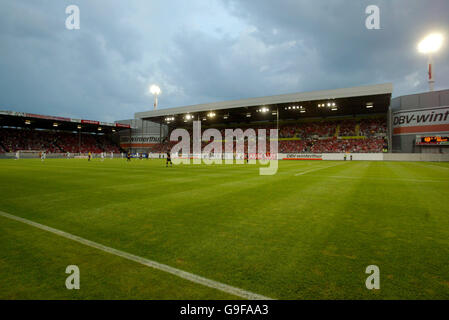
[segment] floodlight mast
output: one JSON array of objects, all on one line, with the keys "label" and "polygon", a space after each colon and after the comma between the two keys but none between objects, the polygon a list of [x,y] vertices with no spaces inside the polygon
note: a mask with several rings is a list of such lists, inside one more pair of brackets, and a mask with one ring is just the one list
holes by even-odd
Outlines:
[{"label": "floodlight mast", "polygon": [[433,76],[433,65],[432,54],[429,53],[428,58],[428,75],[429,91],[434,91],[434,85],[435,81]]},{"label": "floodlight mast", "polygon": [[150,92],[153,94],[154,98],[154,110],[158,109],[157,108],[158,102],[158,96],[161,92],[160,87],[156,85],[151,85],[150,88]]},{"label": "floodlight mast", "polygon": [[429,91],[434,91],[434,83],[435,83],[434,79],[433,60],[432,53],[437,52],[440,48],[443,42],[443,38],[441,34],[433,34],[429,35],[419,42],[418,47],[418,51],[424,54],[428,54],[428,73]]}]

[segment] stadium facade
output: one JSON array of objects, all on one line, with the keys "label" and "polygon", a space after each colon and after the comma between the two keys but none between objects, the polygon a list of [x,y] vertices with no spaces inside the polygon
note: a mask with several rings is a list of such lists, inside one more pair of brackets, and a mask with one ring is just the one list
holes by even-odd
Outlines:
[{"label": "stadium facade", "polygon": [[392,152],[411,153],[449,153],[449,90],[443,90],[409,95],[397,97],[392,99],[389,111],[390,113],[390,129],[392,144]]}]

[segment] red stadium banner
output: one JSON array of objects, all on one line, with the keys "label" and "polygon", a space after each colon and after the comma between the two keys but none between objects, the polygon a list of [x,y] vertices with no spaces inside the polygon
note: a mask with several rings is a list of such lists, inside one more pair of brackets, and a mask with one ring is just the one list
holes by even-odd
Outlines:
[{"label": "red stadium banner", "polygon": [[81,123],[86,124],[100,125],[99,124],[100,122],[99,121],[87,120],[81,120]]},{"label": "red stadium banner", "polygon": [[69,122],[72,120],[69,118],[62,117],[50,116],[42,115],[27,113],[25,113],[25,116],[31,118],[36,118],[48,120],[61,121],[65,121]]},{"label": "red stadium banner", "polygon": [[130,124],[126,124],[116,123],[115,125],[116,127],[125,128],[131,128]]}]

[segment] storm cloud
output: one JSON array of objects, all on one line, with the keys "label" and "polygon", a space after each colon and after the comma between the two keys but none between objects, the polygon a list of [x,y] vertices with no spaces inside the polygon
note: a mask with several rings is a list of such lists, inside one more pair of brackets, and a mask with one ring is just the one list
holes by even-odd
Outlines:
[{"label": "storm cloud", "polygon": [[[134,112],[151,109],[152,99],[147,87],[155,82],[163,89],[159,101],[161,108],[242,98],[388,82],[393,82],[395,96],[426,91],[426,58],[416,51],[417,41],[430,31],[440,31],[447,36],[449,28],[449,2],[442,0],[426,1],[394,0],[351,1],[335,0],[258,0],[238,1],[234,0],[108,1],[5,0],[0,3],[0,109],[110,121],[133,117]],[[449,50],[447,45],[434,57],[436,70],[436,89],[449,88]],[[380,30],[365,29],[365,7],[376,4],[380,9]],[[80,8],[81,25],[79,30],[67,30],[65,8],[73,3]]]}]

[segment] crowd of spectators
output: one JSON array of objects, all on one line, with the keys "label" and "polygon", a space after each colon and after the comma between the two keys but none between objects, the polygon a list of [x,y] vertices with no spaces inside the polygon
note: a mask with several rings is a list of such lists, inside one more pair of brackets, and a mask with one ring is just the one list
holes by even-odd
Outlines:
[{"label": "crowd of spectators", "polygon": [[[282,153],[301,153],[305,152],[324,153],[359,152],[359,153],[382,152],[386,147],[386,142],[385,138],[387,130],[386,122],[386,118],[372,119],[356,119],[334,120],[311,121],[294,124],[281,125],[279,129],[279,139],[278,150]],[[176,142],[167,140],[161,144],[156,144],[151,148],[151,152],[166,152],[170,150]],[[250,128],[255,129],[257,135],[257,129],[267,129],[267,137],[269,134],[269,130],[275,127],[272,125],[260,125]],[[225,137],[225,129],[220,130],[223,140]],[[192,129],[189,127],[188,132],[192,138]],[[209,143],[202,141],[202,148]],[[269,139],[267,139],[267,151],[269,151]],[[245,152],[247,152],[247,144],[245,141]],[[343,140],[339,137],[348,137]],[[243,131],[248,128],[241,127]],[[235,151],[235,142],[233,150]],[[224,143],[222,148],[225,149]]]},{"label": "crowd of spectators", "polygon": [[384,138],[380,137],[380,138],[350,139],[339,139],[335,138],[323,139],[314,139],[290,141],[280,141],[279,146],[279,153],[285,153],[342,153],[346,152],[357,153],[375,153],[382,152],[385,147],[386,143]]},{"label": "crowd of spectators", "polygon": [[4,128],[0,128],[0,152],[15,152],[21,150],[45,151],[48,153],[84,153],[93,152],[91,153],[112,152],[117,153],[121,152],[120,148],[105,135],[81,134],[69,132],[42,130],[24,129]]},{"label": "crowd of spectators", "polygon": [[359,134],[362,136],[371,137],[373,136],[384,135],[387,133],[387,124],[385,120],[383,119],[366,119],[360,123],[360,130]]},{"label": "crowd of spectators", "polygon": [[[324,120],[281,125],[279,129],[279,137],[278,150],[282,153],[294,153],[311,152],[315,153],[364,152],[381,152],[385,147],[385,139],[387,127],[385,118],[370,118],[366,119]],[[69,132],[26,129],[0,128],[0,152],[15,152],[19,150],[37,150],[49,153],[93,153],[109,152],[119,153],[123,151],[117,145],[105,135],[89,134],[85,133],[81,134]],[[150,152],[157,153],[163,153],[171,150],[176,143],[166,138],[165,142],[155,144],[150,148]],[[261,124],[250,128],[255,129],[257,134],[257,129],[267,129],[267,137],[270,133],[269,129],[275,129],[274,124]],[[225,140],[225,128],[219,129],[221,135]],[[202,148],[210,142],[202,141]],[[267,151],[269,151],[269,139],[267,139]],[[188,128],[189,133],[192,138],[192,129]],[[234,153],[236,149],[234,141],[233,145]],[[338,137],[348,137],[342,140]],[[226,148],[223,143],[223,150]],[[243,127],[243,131],[248,128]]]}]

